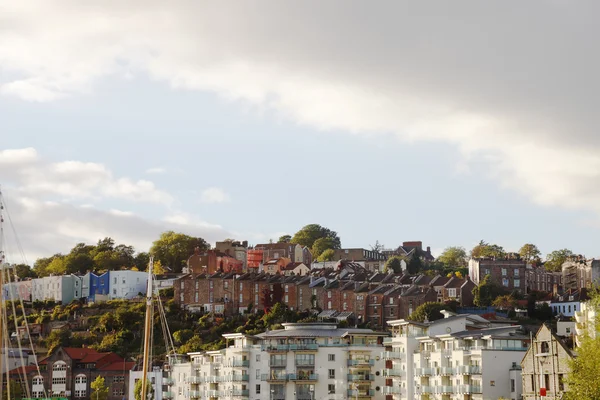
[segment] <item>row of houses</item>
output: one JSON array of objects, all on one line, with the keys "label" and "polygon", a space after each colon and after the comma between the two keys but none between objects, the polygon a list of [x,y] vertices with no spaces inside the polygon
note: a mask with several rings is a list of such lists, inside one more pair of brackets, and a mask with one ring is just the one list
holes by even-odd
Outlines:
[{"label": "row of houses", "polygon": [[[131,299],[146,291],[147,283],[147,273],[138,271],[126,270],[110,271],[100,274],[89,272],[82,276],[72,275],[60,275],[17,281],[4,284],[2,290],[3,299],[8,300],[20,298],[24,301],[44,301],[49,300],[64,304],[68,304],[74,300],[97,301],[104,301],[116,299]],[[180,274],[158,275],[155,284],[156,290],[173,286],[173,281],[182,275]]]},{"label": "row of houses", "polygon": [[439,302],[456,301],[459,306],[472,306],[474,283],[468,278],[417,275],[371,272],[357,263],[341,262],[337,269],[317,270],[305,275],[301,274],[296,275],[290,270],[275,274],[250,272],[242,274],[218,272],[214,274],[188,274],[174,281],[175,301],[181,306],[193,311],[224,313],[245,313],[251,307],[255,309],[265,309],[278,302],[285,304],[291,309],[300,311],[318,309],[325,311],[350,312],[361,322],[370,322],[372,326],[385,327],[386,321],[407,317],[420,305],[427,302]]}]

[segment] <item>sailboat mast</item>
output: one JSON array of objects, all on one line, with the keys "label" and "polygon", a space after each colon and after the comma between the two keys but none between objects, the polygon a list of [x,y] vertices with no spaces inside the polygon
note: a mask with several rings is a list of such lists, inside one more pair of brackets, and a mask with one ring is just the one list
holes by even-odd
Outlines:
[{"label": "sailboat mast", "polygon": [[[4,243],[4,214],[3,216],[4,207],[1,187],[0,189],[0,291],[3,291],[4,281],[5,262]],[[4,361],[5,353],[8,354],[8,350],[4,348],[4,328],[7,321],[4,320],[4,311],[5,303],[2,295],[0,295],[0,372],[5,369],[3,365]],[[0,394],[3,387],[3,380],[4,376],[0,373]]]},{"label": "sailboat mast", "polygon": [[144,329],[144,337],[143,370],[142,381],[141,400],[147,400],[147,387],[148,377],[149,355],[151,335],[151,329],[153,313],[153,305],[152,301],[153,293],[153,257],[150,257],[148,269],[148,280],[146,302],[146,313]]}]

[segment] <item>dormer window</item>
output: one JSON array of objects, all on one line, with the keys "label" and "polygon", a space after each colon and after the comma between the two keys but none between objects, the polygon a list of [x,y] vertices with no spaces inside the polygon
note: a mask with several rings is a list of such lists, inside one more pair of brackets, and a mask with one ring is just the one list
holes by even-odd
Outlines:
[{"label": "dormer window", "polygon": [[541,353],[549,353],[549,343],[547,342],[542,342],[541,345]]}]

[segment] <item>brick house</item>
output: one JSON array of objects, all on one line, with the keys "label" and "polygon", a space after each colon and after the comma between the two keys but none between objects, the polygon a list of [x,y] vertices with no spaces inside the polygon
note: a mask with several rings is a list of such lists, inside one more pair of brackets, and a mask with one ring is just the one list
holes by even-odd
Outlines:
[{"label": "brick house", "polygon": [[476,285],[472,282],[468,276],[462,279],[455,277],[450,278],[447,283],[443,287],[443,302],[452,301],[457,301],[461,307],[469,307],[473,306],[473,299],[474,297],[472,292]]},{"label": "brick house", "polygon": [[410,286],[401,296],[400,306],[398,312],[398,319],[406,319],[421,305],[428,302],[437,302],[437,294],[434,289],[430,287],[426,288],[415,286]]},{"label": "brick house", "polygon": [[379,327],[383,326],[383,306],[384,294],[388,291],[394,286],[391,285],[379,285],[367,293],[367,305],[366,320],[373,326]]},{"label": "brick house", "polygon": [[214,250],[209,250],[201,254],[199,248],[196,248],[193,255],[188,258],[187,265],[188,273],[197,274],[205,273],[212,274],[219,272],[230,272],[234,271],[240,273],[244,270],[244,262],[228,255],[220,251]]},{"label": "brick house", "polygon": [[[40,362],[40,375],[35,368],[30,366],[26,369],[28,381],[31,385],[30,389],[33,397],[45,397],[58,396],[73,399],[90,399],[91,383],[99,376],[103,376],[109,389],[108,400],[121,400],[128,393],[129,371],[134,367],[135,363],[124,359],[115,353],[102,353],[90,348],[76,348],[62,347],[57,349],[49,356]],[[20,380],[21,368],[9,372],[12,379]]]},{"label": "brick house", "polygon": [[400,306],[402,299],[402,293],[408,289],[400,285],[396,284],[384,293],[383,298],[383,316],[382,327],[387,327],[387,321],[392,320],[397,320],[400,313]]},{"label": "brick house", "polygon": [[490,279],[510,292],[514,290],[522,293],[526,293],[526,286],[527,282],[526,271],[527,266],[525,261],[518,259],[503,259],[481,258],[479,259],[473,259],[469,260],[469,275],[473,281],[477,285],[483,280],[486,275],[490,275]]},{"label": "brick house", "polygon": [[548,271],[542,266],[529,266],[526,270],[527,292],[536,291],[540,291],[549,292],[555,294],[562,293],[563,289],[562,281],[563,279],[562,272],[552,272]]},{"label": "brick house", "polygon": [[291,260],[285,257],[275,258],[267,260],[263,265],[263,271],[268,274],[274,275],[275,274],[281,274],[285,272],[286,266],[290,264]]}]

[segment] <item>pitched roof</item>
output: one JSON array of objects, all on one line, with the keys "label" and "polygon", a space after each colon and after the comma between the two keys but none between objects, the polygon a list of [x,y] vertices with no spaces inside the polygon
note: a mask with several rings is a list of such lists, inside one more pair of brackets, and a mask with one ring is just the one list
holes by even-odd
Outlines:
[{"label": "pitched roof", "polygon": [[127,371],[131,370],[135,366],[135,362],[131,361],[122,361],[118,362],[114,362],[104,366],[100,368],[98,368],[98,370],[105,371]]}]

